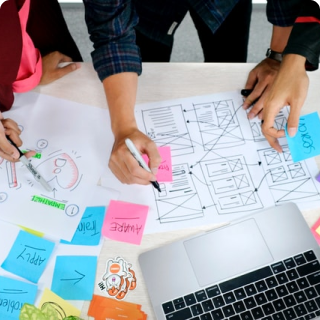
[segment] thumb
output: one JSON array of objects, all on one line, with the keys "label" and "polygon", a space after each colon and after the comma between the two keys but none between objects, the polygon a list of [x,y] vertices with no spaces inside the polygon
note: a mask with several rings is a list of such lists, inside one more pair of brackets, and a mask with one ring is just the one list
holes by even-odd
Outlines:
[{"label": "thumb", "polygon": [[55,73],[56,75],[55,80],[56,80],[63,77],[64,76],[80,68],[80,63],[71,63],[66,66],[57,68]]},{"label": "thumb", "polygon": [[154,152],[150,152],[148,156],[149,158],[149,166],[151,170],[151,172],[155,175],[157,174],[158,170],[158,168],[161,162],[161,158],[159,154],[157,149],[156,149],[152,151]]},{"label": "thumb", "polygon": [[298,129],[299,121],[299,109],[295,108],[292,108],[292,110],[290,112],[287,123],[287,130],[288,134],[290,137],[294,137],[296,134]]}]

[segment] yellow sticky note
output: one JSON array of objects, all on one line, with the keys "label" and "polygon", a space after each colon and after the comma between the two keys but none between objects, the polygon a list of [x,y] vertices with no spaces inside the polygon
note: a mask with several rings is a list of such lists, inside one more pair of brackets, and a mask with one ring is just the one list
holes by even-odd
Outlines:
[{"label": "yellow sticky note", "polygon": [[32,229],[19,225],[19,227],[25,231],[30,233],[34,235],[39,237],[43,237],[44,235],[45,234],[38,231]]},{"label": "yellow sticky note", "polygon": [[45,305],[49,303],[54,307],[58,314],[62,316],[62,319],[69,316],[80,316],[81,311],[65,300],[60,297],[50,290],[46,288],[45,288],[44,292],[42,296],[39,304],[38,307],[40,310]]},{"label": "yellow sticky note", "polygon": [[320,235],[320,225],[316,228],[315,232],[316,230],[316,233]]}]

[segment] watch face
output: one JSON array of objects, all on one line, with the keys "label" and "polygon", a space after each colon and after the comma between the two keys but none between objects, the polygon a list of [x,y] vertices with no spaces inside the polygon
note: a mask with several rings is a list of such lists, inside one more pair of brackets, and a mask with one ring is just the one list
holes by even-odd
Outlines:
[{"label": "watch face", "polygon": [[271,49],[269,48],[268,47],[266,54],[267,57],[269,57],[271,53]]}]

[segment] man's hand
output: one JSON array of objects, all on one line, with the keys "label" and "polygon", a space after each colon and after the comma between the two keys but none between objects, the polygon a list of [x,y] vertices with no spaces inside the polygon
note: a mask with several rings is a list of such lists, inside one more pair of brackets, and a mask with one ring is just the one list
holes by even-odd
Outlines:
[{"label": "man's hand", "polygon": [[280,153],[282,149],[278,141],[278,138],[285,136],[284,130],[278,130],[272,126],[274,126],[275,117],[284,106],[289,105],[290,107],[290,112],[287,124],[287,128],[289,136],[293,137],[296,133],[298,129],[300,113],[308,91],[309,79],[305,70],[305,64],[306,58],[302,56],[294,54],[289,54],[284,57],[278,74],[264,102],[262,114],[263,123],[262,126],[262,131],[271,146]]},{"label": "man's hand", "polygon": [[40,85],[45,85],[50,83],[80,68],[81,64],[79,63],[71,63],[63,67],[59,67],[59,64],[65,62],[72,62],[71,58],[57,51],[55,51],[42,57],[42,75]]},{"label": "man's hand", "polygon": [[[161,162],[161,158],[158,152],[156,144],[144,134],[137,129],[134,129],[125,135],[116,137],[109,162],[109,167],[116,177],[124,184],[140,184],[145,185],[150,184],[150,181],[155,181],[156,179],[155,175]],[[130,152],[125,143],[125,138],[129,138],[140,152],[142,154],[148,155],[149,161],[149,166],[152,172],[151,173],[140,167],[137,161]]]},{"label": "man's hand", "polygon": [[[11,162],[15,162],[19,161],[19,153],[13,145],[7,140],[6,136],[9,136],[14,143],[18,146],[22,146],[22,142],[20,138],[21,131],[19,128],[17,123],[11,119],[4,119],[2,114],[0,111],[0,157]],[[32,157],[35,153],[34,151],[30,151],[25,154],[26,157]]]},{"label": "man's hand", "polygon": [[261,119],[261,112],[263,107],[264,101],[267,95],[270,90],[270,87],[273,83],[275,78],[278,73],[280,66],[280,62],[267,58],[266,58],[257,65],[249,74],[245,87],[247,89],[253,89],[252,93],[248,96],[246,98],[243,104],[243,107],[245,110],[252,106],[253,102],[255,102],[248,114],[248,118],[251,119],[258,115]]}]

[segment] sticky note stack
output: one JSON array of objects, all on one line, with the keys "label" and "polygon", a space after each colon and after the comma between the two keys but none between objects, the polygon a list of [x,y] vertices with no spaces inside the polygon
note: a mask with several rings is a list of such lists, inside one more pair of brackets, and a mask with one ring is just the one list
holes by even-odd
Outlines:
[{"label": "sticky note stack", "polygon": [[88,314],[90,317],[94,317],[95,320],[106,320],[104,319],[113,320],[122,320],[127,319],[146,320],[148,315],[141,310],[141,305],[123,301],[119,301],[109,298],[97,295],[94,294],[89,307]]}]

